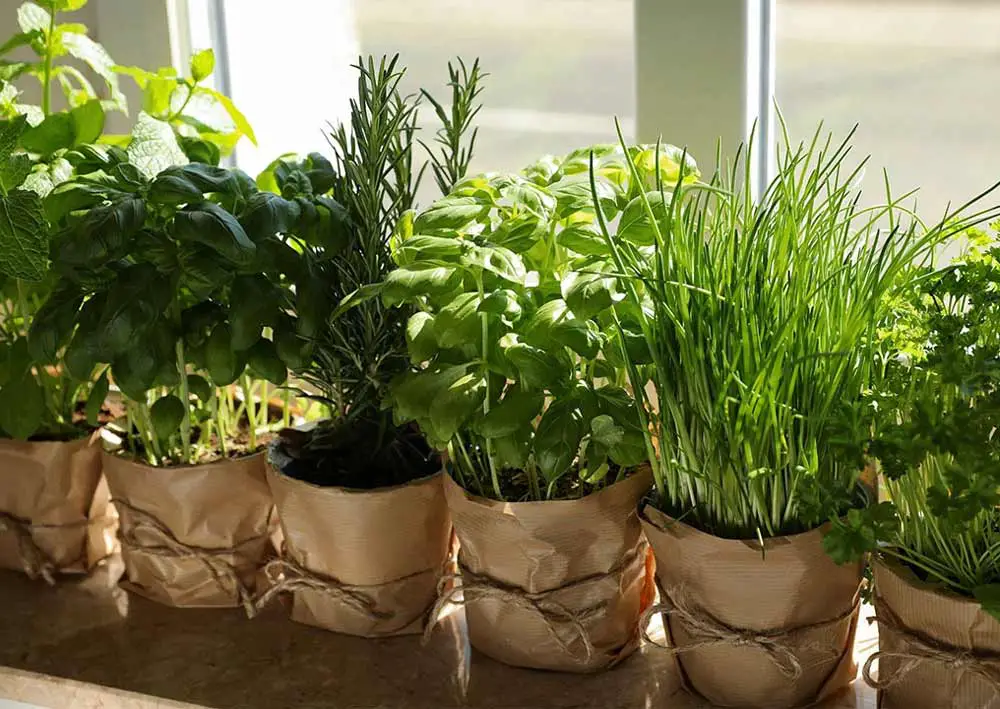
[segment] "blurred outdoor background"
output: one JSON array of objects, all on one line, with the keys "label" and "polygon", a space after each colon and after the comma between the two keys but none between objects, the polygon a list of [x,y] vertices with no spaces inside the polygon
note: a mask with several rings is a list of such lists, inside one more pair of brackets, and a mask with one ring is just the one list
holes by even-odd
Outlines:
[{"label": "blurred outdoor background", "polygon": [[[859,159],[870,153],[873,157],[867,173],[866,190],[880,189],[882,165],[888,168],[895,193],[921,185],[921,212],[937,217],[948,201],[963,200],[1000,178],[1000,1],[980,0],[777,0],[776,96],[794,137],[808,138],[820,120],[841,135],[859,122],[856,144]],[[591,143],[614,141],[613,116],[619,116],[631,133],[635,100],[632,0],[357,0],[354,4],[361,50],[374,53],[399,52],[409,68],[408,86],[445,87],[447,62],[452,56],[479,57],[489,73],[475,169],[516,169],[545,152],[557,153]],[[663,71],[698,72],[682,60]],[[684,135],[665,135],[665,141],[684,144]]]}]

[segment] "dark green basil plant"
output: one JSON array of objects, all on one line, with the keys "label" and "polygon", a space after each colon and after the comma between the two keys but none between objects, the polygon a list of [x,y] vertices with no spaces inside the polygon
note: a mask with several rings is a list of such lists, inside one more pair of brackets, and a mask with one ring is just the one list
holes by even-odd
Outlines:
[{"label": "dark green basil plant", "polygon": [[[106,391],[111,381],[121,390],[128,412],[124,435],[125,449],[155,465],[190,463],[256,450],[257,434],[273,424],[288,423],[287,406],[282,421],[270,421],[267,386],[285,384],[288,366],[301,366],[306,356],[308,326],[288,314],[293,282],[305,285],[300,296],[308,291],[299,244],[326,242],[338,226],[319,215],[328,208],[311,198],[289,201],[260,190],[244,172],[195,163],[169,166],[150,177],[118,148],[88,150],[74,180],[60,185],[45,200],[50,221],[60,226],[53,238],[51,261],[59,280],[33,323],[29,339],[40,361],[62,361],[70,375],[85,380],[97,374],[97,389]],[[148,118],[158,140],[171,141],[174,135],[167,124]],[[239,383],[243,397],[235,397],[233,383]],[[156,149],[155,155],[170,155],[173,151]]]}]

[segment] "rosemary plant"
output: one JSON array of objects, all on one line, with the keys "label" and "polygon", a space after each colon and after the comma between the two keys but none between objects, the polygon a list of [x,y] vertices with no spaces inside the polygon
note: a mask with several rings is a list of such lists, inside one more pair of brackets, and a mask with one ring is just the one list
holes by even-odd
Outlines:
[{"label": "rosemary plant", "polygon": [[[307,435],[292,430],[283,433],[285,451],[301,463],[289,472],[322,484],[367,488],[398,484],[435,472],[440,463],[413,424],[395,425],[384,400],[391,380],[409,368],[405,325],[412,310],[387,307],[378,299],[370,298],[336,310],[314,333],[311,364],[297,373],[330,408],[334,416]],[[414,167],[414,149],[418,104],[416,97],[401,95],[399,88],[405,70],[399,66],[398,57],[358,61],[358,94],[351,102],[350,123],[333,128],[329,139],[336,159],[327,174],[328,196],[342,208],[348,228],[342,243],[310,251],[309,267],[314,286],[320,284],[325,302],[334,305],[367,293],[393,269],[390,242],[398,225],[411,222],[415,196],[423,171]],[[480,74],[476,62],[471,72],[452,72],[455,123],[447,123],[442,134],[448,138],[435,169],[441,180],[457,179],[468,163],[473,145],[463,139],[476,110]]]},{"label": "rosemary plant", "polygon": [[483,88],[480,81],[487,75],[481,73],[478,58],[469,69],[459,57],[457,68],[450,62],[448,68],[453,99],[448,110],[424,88],[420,94],[432,105],[441,124],[441,128],[436,132],[435,141],[440,146],[437,153],[424,142],[420,141],[430,157],[433,174],[441,194],[448,194],[459,180],[464,177],[470,163],[479,129],[471,125],[482,107],[476,101]]},{"label": "rosemary plant", "polygon": [[858,480],[863,466],[863,393],[876,378],[876,327],[886,312],[886,297],[905,282],[908,267],[943,239],[984,218],[960,209],[938,224],[927,227],[890,197],[883,205],[863,210],[857,185],[865,163],[850,163],[851,135],[837,143],[819,129],[807,144],[793,145],[785,130],[777,158],[777,174],[757,200],[740,174],[749,174],[753,142],[727,171],[719,171],[707,182],[681,183],[669,191],[660,184],[650,193],[638,195],[641,215],[618,224],[617,235],[603,218],[602,231],[633,303],[651,367],[630,356],[634,391],[644,393],[650,375],[656,402],[647,402],[650,438],[658,439],[660,449],[654,465],[657,506],[715,535],[738,538],[761,538],[803,531],[860,504]]}]

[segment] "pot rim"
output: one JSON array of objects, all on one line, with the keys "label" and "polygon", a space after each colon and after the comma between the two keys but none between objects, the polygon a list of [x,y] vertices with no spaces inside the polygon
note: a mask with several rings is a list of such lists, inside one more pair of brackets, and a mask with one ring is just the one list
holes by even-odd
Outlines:
[{"label": "pot rim", "polygon": [[105,446],[102,450],[102,460],[115,460],[135,465],[146,469],[158,471],[176,471],[207,468],[214,466],[241,464],[266,455],[266,448],[234,458],[226,458],[203,463],[162,466],[153,466],[131,455],[119,455]]}]

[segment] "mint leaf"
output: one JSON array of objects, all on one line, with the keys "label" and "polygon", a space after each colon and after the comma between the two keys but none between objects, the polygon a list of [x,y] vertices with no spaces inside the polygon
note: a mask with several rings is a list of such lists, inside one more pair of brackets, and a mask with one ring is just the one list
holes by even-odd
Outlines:
[{"label": "mint leaf", "polygon": [[168,167],[188,164],[188,160],[179,146],[173,130],[169,124],[154,118],[145,112],[141,112],[132,133],[132,139],[126,151],[130,162],[140,170],[146,178],[152,179],[160,172]]},{"label": "mint leaf", "polygon": [[17,13],[17,17],[19,26],[24,33],[40,32],[44,33],[48,32],[51,19],[50,13],[36,4],[31,2],[26,2],[19,7]]},{"label": "mint leaf", "polygon": [[4,162],[0,162],[0,192],[8,192],[21,185],[30,172],[32,167],[30,159],[27,154],[23,153],[11,156]]},{"label": "mint leaf", "polygon": [[10,277],[33,281],[40,281],[45,274],[48,249],[47,229],[41,200],[37,194],[16,188],[0,199],[0,272]]},{"label": "mint leaf", "polygon": [[124,111],[127,105],[126,98],[119,88],[118,77],[115,71],[115,63],[106,50],[99,44],[84,34],[68,33],[62,36],[62,41],[69,54],[84,62],[105,81],[110,92],[112,101],[116,107]]}]

